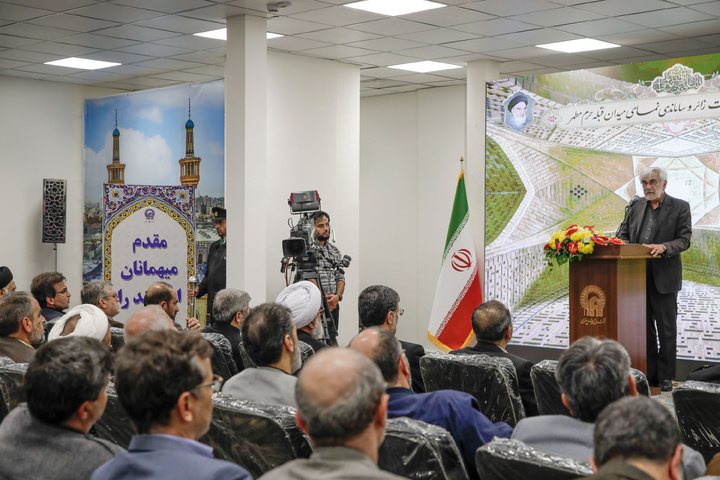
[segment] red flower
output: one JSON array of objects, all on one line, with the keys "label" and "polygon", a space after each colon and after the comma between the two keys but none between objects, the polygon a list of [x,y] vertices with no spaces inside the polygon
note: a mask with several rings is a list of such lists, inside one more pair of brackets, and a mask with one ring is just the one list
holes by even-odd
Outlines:
[{"label": "red flower", "polygon": [[592,226],[585,226],[582,228],[589,230],[593,231],[592,230],[594,229],[594,225],[590,225]]},{"label": "red flower", "polygon": [[544,247],[545,250],[550,249],[550,246],[548,242]]},{"label": "red flower", "polygon": [[592,240],[596,243],[600,245],[607,245],[607,237],[597,236],[599,235],[593,235]]},{"label": "red flower", "polygon": [[566,230],[566,235],[569,236],[575,233],[579,230],[577,226],[573,225],[574,226],[569,227],[567,231]]},{"label": "red flower", "polygon": [[561,250],[562,246],[562,242],[556,242],[556,250],[559,252]]},{"label": "red flower", "polygon": [[571,254],[577,254],[578,250],[578,246],[576,242],[570,242],[568,245],[568,249]]},{"label": "red flower", "polygon": [[609,240],[611,244],[622,245],[626,243],[620,239],[616,237],[614,237]]}]

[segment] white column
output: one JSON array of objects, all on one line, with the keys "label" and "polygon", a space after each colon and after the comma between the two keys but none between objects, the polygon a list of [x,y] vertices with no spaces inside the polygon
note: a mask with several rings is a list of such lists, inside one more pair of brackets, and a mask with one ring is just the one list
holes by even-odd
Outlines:
[{"label": "white column", "polygon": [[252,16],[235,16],[227,19],[227,52],[225,68],[225,202],[228,211],[227,286],[247,291],[252,296],[252,303],[256,305],[266,300],[267,252],[266,184],[267,180],[267,160],[266,147],[267,129],[266,114],[267,92],[267,60],[266,19]]},{"label": "white column", "polygon": [[[480,265],[484,265],[484,240],[485,160],[486,146],[485,142],[486,126],[486,82],[500,79],[500,62],[482,60],[468,63],[467,70],[467,154],[465,165],[466,186],[470,215],[470,220],[472,224],[477,258]],[[484,267],[481,273],[481,283],[484,288]]]}]

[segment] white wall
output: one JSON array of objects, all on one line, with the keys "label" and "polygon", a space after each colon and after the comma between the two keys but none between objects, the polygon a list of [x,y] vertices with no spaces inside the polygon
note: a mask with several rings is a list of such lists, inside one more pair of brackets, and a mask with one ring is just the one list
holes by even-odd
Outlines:
[{"label": "white wall", "polygon": [[42,208],[42,179],[67,179],[67,212],[66,243],[58,245],[58,270],[67,277],[72,305],[80,303],[80,291],[82,284],[82,249],[83,195],[82,168],[84,99],[122,93],[118,90],[104,89],[0,76],[0,142],[2,149],[0,160],[0,191],[2,195],[0,249],[0,265],[7,265],[13,272],[18,289],[27,290],[33,277],[39,272],[55,270],[55,257],[52,244],[41,244]]},{"label": "white wall", "polygon": [[360,146],[360,254],[363,259],[359,289],[375,284],[383,284],[398,290],[405,313],[398,325],[398,338],[422,344],[428,349],[435,350],[427,339],[427,329],[458,176],[460,172],[460,157],[465,155],[466,91],[464,86],[422,90],[412,93],[364,98],[361,103]]},{"label": "white wall", "polygon": [[[267,188],[265,198],[267,213],[267,301],[273,301],[285,285],[284,278],[280,273],[281,241],[290,236],[287,219],[291,216],[287,201],[291,192],[310,190],[319,190],[323,209],[330,214],[332,227],[337,233],[337,245],[341,252],[353,257],[353,262],[346,272],[346,295],[341,305],[339,343],[346,344],[357,330],[357,300],[359,280],[359,184],[358,180],[359,162],[358,130],[359,126],[359,67],[341,63],[268,51],[268,104]],[[292,216],[295,223],[300,217]]]}]

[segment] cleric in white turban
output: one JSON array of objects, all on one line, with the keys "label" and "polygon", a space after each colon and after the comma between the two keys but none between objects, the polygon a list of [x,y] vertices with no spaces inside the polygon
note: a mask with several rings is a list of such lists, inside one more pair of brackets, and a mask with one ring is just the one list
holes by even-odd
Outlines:
[{"label": "cleric in white turban", "polygon": [[71,309],[64,315],[58,319],[49,334],[48,341],[67,336],[83,336],[93,338],[101,341],[109,346],[111,342],[110,326],[107,317],[104,312],[94,305],[86,304],[81,304]]},{"label": "cleric in white turban", "polygon": [[276,302],[290,309],[292,314],[292,318],[297,330],[298,340],[310,345],[315,351],[328,345],[319,339],[323,338],[324,332],[321,317],[322,308],[320,291],[316,285],[308,281],[300,281],[285,288],[276,298]]}]

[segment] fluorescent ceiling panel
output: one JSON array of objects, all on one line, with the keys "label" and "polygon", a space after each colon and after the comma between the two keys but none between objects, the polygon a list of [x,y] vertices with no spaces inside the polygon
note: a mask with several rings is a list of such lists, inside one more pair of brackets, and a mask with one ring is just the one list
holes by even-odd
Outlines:
[{"label": "fluorescent ceiling panel", "polygon": [[346,7],[363,10],[384,15],[393,16],[404,15],[434,9],[444,7],[447,5],[426,0],[364,0],[362,1],[343,5]]},{"label": "fluorescent ceiling panel", "polygon": [[461,66],[439,62],[431,61],[423,61],[419,62],[416,62],[389,66],[389,68],[399,69],[422,73],[425,73],[443,70],[462,68]]},{"label": "fluorescent ceiling panel", "polygon": [[[204,32],[196,33],[193,35],[209,38],[221,40],[227,40],[227,29],[225,28]],[[269,39],[281,37],[284,35],[268,32],[266,34],[266,39]]]},{"label": "fluorescent ceiling panel", "polygon": [[619,45],[593,39],[586,38],[584,39],[580,39],[568,41],[537,45],[535,46],[542,48],[569,53],[574,53],[620,47]]},{"label": "fluorescent ceiling panel", "polygon": [[74,57],[67,58],[49,62],[45,62],[45,64],[87,70],[94,70],[106,68],[121,65],[120,63],[106,62],[104,61],[92,60]]}]

